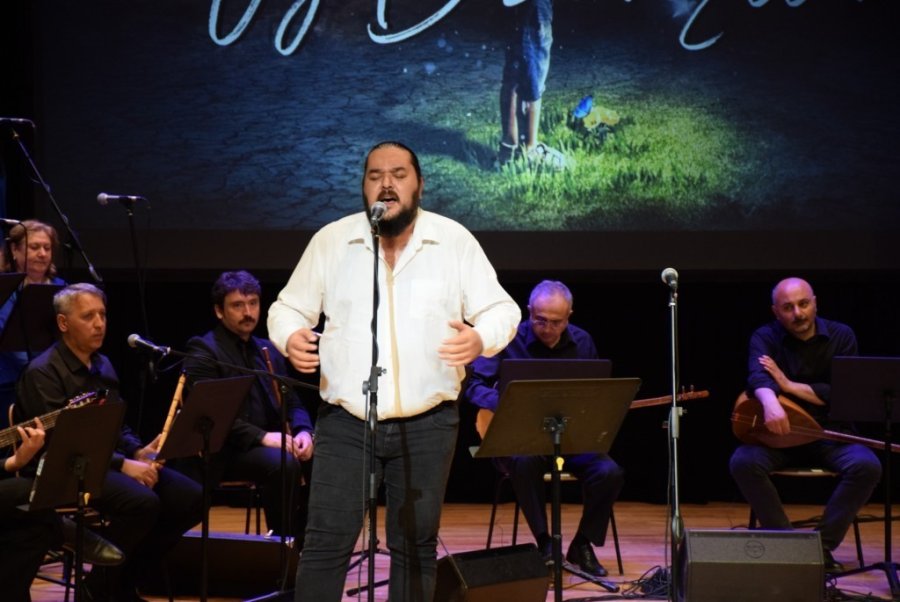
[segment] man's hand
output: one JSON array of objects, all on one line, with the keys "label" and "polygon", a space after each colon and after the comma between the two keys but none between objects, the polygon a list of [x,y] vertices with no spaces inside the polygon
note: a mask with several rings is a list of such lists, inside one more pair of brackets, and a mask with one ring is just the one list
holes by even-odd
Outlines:
[{"label": "man's hand", "polygon": [[319,365],[318,344],[318,334],[307,328],[302,328],[291,334],[287,341],[286,348],[287,358],[296,369],[302,373],[313,373]]},{"label": "man's hand", "polygon": [[775,392],[767,388],[761,388],[754,392],[755,396],[759,401],[762,406],[763,411],[764,425],[770,432],[780,435],[784,435],[790,433],[790,422]]},{"label": "man's hand", "polygon": [[480,336],[474,328],[460,321],[454,320],[449,322],[450,326],[457,331],[456,335],[444,340],[438,350],[439,357],[452,367],[463,366],[470,363],[481,355],[484,347]]},{"label": "man's hand", "polygon": [[300,461],[307,461],[312,458],[314,449],[314,443],[311,434],[306,431],[302,431],[293,438],[295,453],[295,458]]},{"label": "man's hand", "polygon": [[39,418],[34,419],[35,427],[24,427],[18,426],[17,428],[21,441],[14,454],[6,459],[4,463],[4,467],[6,471],[12,473],[21,469],[26,466],[44,445],[45,437],[45,431]]},{"label": "man's hand", "polygon": [[775,381],[781,390],[785,391],[789,389],[792,382],[785,376],[783,372],[772,358],[766,355],[763,355],[758,358],[758,362]]},{"label": "man's hand", "polygon": [[137,460],[125,459],[122,466],[121,472],[134,479],[138,482],[152,489],[158,481],[158,470],[154,464],[147,462]]},{"label": "man's hand", "polygon": [[147,463],[155,460],[159,451],[159,444],[161,439],[161,435],[158,435],[151,443],[135,452],[134,459],[138,461]]},{"label": "man's hand", "polygon": [[[267,432],[262,439],[261,444],[266,447],[276,448],[280,449],[282,444],[282,433],[278,432]],[[287,453],[296,457],[297,453],[294,440],[289,434],[283,438],[285,438]]]},{"label": "man's hand", "polygon": [[782,392],[792,395],[809,403],[816,405],[825,405],[824,401],[820,399],[810,385],[804,383],[800,383],[790,380],[786,376],[773,359],[766,355],[758,357],[758,362],[775,381]]}]

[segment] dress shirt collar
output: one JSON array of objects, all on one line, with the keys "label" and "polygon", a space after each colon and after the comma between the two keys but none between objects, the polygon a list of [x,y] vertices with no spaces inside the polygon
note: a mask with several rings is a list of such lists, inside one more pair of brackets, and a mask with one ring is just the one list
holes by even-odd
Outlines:
[{"label": "dress shirt collar", "polygon": [[777,320],[773,323],[781,336],[782,344],[791,341],[798,343],[808,344],[820,338],[830,339],[832,335],[827,321],[817,316],[815,319],[815,335],[806,341],[801,340],[794,336]]},{"label": "dress shirt collar", "polygon": [[525,331],[526,343],[526,347],[538,346],[545,349],[557,351],[563,349],[574,342],[568,324],[561,334],[560,338],[555,346],[551,348],[546,346],[535,334],[529,317],[521,323]]},{"label": "dress shirt collar", "polygon": [[[442,235],[431,218],[431,213],[420,208],[414,222],[413,232],[408,246],[418,250],[426,243],[439,243]],[[347,244],[357,244],[362,243],[371,249],[371,228],[364,211],[355,215],[359,218],[354,220],[353,227],[348,230]]]},{"label": "dress shirt collar", "polygon": [[98,366],[99,361],[99,352],[92,353],[90,357],[91,361],[91,367],[85,365],[74,353],[63,340],[59,340],[56,344],[58,352],[62,361],[70,372],[75,373],[81,370],[86,372],[90,372],[92,367]]}]

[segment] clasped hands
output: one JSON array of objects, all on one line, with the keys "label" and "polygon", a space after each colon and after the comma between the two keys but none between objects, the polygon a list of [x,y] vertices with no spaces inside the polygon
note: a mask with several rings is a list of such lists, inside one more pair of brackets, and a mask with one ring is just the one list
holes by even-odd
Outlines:
[{"label": "clasped hands", "polygon": [[[289,436],[285,437],[287,452],[299,461],[306,461],[312,458],[314,445],[311,434],[305,431],[302,431],[295,436],[291,437]],[[262,439],[262,445],[267,447],[280,448],[282,444],[282,433],[276,432],[267,432]]]}]

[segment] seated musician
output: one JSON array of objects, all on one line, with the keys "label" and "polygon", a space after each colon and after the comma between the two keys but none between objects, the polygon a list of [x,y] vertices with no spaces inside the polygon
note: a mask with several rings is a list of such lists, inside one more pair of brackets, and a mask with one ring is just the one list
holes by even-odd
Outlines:
[{"label": "seated musician", "polygon": [[[772,310],[776,320],[757,329],[750,339],[747,393],[759,400],[766,429],[777,435],[787,435],[791,428],[789,417],[779,400],[781,395],[797,403],[823,426],[828,414],[831,363],[833,356],[858,354],[855,333],[844,324],[817,317],[816,298],[810,284],[800,278],[787,278],[776,285],[772,293]],[[839,481],[826,506],[819,526],[827,572],[838,572],[843,569],[831,554],[841,542],[854,518],[869,498],[881,475],[881,465],[875,454],[862,444],[818,440],[802,445],[777,449],[754,444],[743,444],[736,449],[730,460],[730,471],[745,498],[750,503],[763,529],[792,529],[769,475],[771,472],[789,466],[820,466],[840,474]]]},{"label": "seated musician", "polygon": [[[302,486],[304,465],[313,455],[312,424],[308,413],[294,389],[282,389],[274,379],[257,377],[240,409],[223,449],[211,457],[211,481],[216,484],[224,480],[247,480],[256,482],[262,489],[262,502],[268,527],[274,533],[294,537],[298,548],[302,547],[306,518],[308,488]],[[193,337],[187,344],[188,357],[184,365],[189,385],[198,380],[239,376],[241,372],[216,363],[221,362],[282,375],[286,374],[285,359],[269,341],[252,335],[259,321],[261,287],[256,278],[246,271],[222,273],[212,287],[212,304],[218,323],[212,330],[201,336]],[[282,493],[281,466],[281,406],[282,401],[286,404],[286,416],[290,431],[287,439],[287,491]],[[203,478],[199,458],[178,462],[178,469],[198,480]],[[287,526],[282,530],[282,499],[287,503]]]},{"label": "seated musician", "polygon": [[[9,273],[19,272],[24,274],[24,278],[18,290],[0,305],[0,331],[9,328],[22,328],[23,324],[8,324],[14,308],[19,301],[23,287],[33,284],[46,284],[61,285],[66,283],[57,276],[54,256],[58,247],[58,236],[54,226],[35,220],[25,220],[10,229],[7,240],[8,248],[0,252],[0,272]],[[26,337],[28,349],[13,351],[0,351],[0,409],[5,420],[9,406],[13,405],[15,398],[15,386],[18,378],[28,361],[43,351],[43,347],[35,348],[35,341],[30,337]]]},{"label": "seated musician", "polygon": [[[598,355],[593,339],[585,330],[569,324],[573,303],[571,291],[561,282],[544,280],[531,291],[528,307],[530,319],[520,322],[515,339],[499,354],[491,358],[480,357],[474,361],[472,373],[467,384],[466,395],[473,404],[492,411],[496,410],[500,393],[496,388],[500,363],[505,358],[576,359],[597,359]],[[564,470],[571,473],[581,481],[583,492],[583,512],[577,531],[568,548],[565,559],[590,575],[603,578],[608,572],[597,560],[592,545],[603,546],[611,511],[624,483],[624,471],[606,454],[588,453],[565,456]],[[542,456],[496,458],[497,469],[509,474],[516,497],[542,555],[548,562],[552,557],[552,542],[546,515],[546,487],[542,476],[551,469],[551,458]]]},{"label": "seated musician", "polygon": [[[160,561],[183,533],[202,519],[202,491],[196,483],[171,469],[159,467],[151,461],[156,451],[154,442],[145,447],[128,426],[122,426],[115,453],[104,482],[101,497],[90,504],[100,511],[108,522],[102,534],[125,553],[126,562],[116,567],[94,567],[84,581],[87,600],[139,601],[137,586],[144,573]],[[18,383],[16,406],[17,422],[41,415],[64,406],[68,400],[84,392],[108,389],[107,403],[120,402],[118,377],[108,358],[98,352],[105,338],[107,319],[105,293],[91,284],[80,283],[67,286],[53,297],[61,339],[29,364]]]}]

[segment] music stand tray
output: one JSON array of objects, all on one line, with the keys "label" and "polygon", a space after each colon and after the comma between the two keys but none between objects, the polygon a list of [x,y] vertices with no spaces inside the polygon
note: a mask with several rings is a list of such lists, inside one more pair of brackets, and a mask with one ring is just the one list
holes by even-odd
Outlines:
[{"label": "music stand tray", "polygon": [[900,358],[891,357],[837,356],[832,359],[831,392],[829,419],[839,421],[874,422],[883,423],[886,418],[886,396],[893,397],[894,401],[890,416],[890,422],[900,422],[900,403],[896,403],[900,396]]},{"label": "music stand tray", "polygon": [[508,382],[519,380],[605,379],[612,377],[612,360],[604,359],[539,358],[507,358],[501,360],[498,372],[497,390],[503,393]]},{"label": "music stand tray", "polygon": [[21,289],[18,299],[0,335],[0,351],[43,351],[55,342],[58,330],[52,301],[55,294],[64,287],[56,284],[32,284]]},{"label": "music stand tray", "polygon": [[183,408],[177,416],[162,449],[158,453],[157,460],[163,460],[194,456],[204,450],[204,437],[202,428],[205,424],[209,425],[209,442],[208,453],[214,453],[220,450],[255,377],[248,375],[228,378],[201,380],[193,385]]},{"label": "music stand tray", "polygon": [[77,504],[78,494],[78,479],[73,469],[74,462],[80,457],[85,460],[84,491],[93,497],[99,498],[112,455],[116,445],[126,409],[124,403],[107,403],[77,408],[60,413],[48,449],[39,464],[30,495],[29,511]]},{"label": "music stand tray", "polygon": [[561,436],[561,451],[564,455],[590,452],[607,453],[610,448],[640,385],[639,378],[617,378],[610,379],[536,380],[511,381],[502,394],[493,420],[475,457],[488,457],[524,455],[554,455],[554,446],[551,437],[545,433],[543,425],[545,417],[568,418],[566,427]]}]

